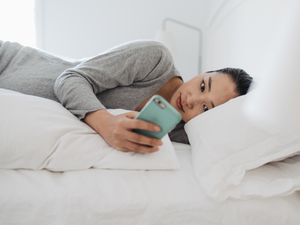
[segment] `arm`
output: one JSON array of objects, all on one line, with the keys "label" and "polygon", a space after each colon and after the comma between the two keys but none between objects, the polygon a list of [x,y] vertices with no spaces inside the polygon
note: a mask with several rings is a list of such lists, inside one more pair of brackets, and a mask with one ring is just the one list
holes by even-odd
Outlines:
[{"label": "arm", "polygon": [[[174,69],[172,59],[168,51],[160,43],[148,41],[150,42],[132,42],[128,44],[122,45],[81,63],[77,67],[67,70],[57,79],[54,89],[57,96],[61,103],[69,110],[80,119],[84,119],[85,122],[99,133],[106,141],[109,144],[115,148],[121,150],[147,151],[145,146],[140,146],[143,144],[158,146],[154,143],[159,140],[150,138],[131,132],[132,129],[146,129],[153,130],[153,125],[142,121],[133,120],[133,113],[126,114],[118,116],[114,116],[108,113],[105,108],[98,99],[96,95],[108,89],[130,85],[136,82],[147,80],[151,80],[165,73],[171,73]],[[158,148],[154,147],[151,151]],[[147,148],[148,152],[151,149]]]},{"label": "arm", "polygon": [[54,92],[61,103],[65,107],[80,119],[84,118],[86,114],[98,110],[106,108],[98,99],[96,95],[108,89],[112,89],[118,87],[131,85],[135,82],[141,82],[153,80],[165,74],[172,73],[174,69],[172,59],[167,49],[157,42],[149,41],[142,41],[138,42],[132,42],[119,46],[90,59],[83,62],[74,68],[68,69],[60,76],[57,79],[54,86]]}]

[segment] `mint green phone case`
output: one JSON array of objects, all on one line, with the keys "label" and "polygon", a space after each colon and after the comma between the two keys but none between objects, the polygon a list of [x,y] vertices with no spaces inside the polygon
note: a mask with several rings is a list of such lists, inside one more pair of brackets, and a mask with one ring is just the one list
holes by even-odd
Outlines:
[{"label": "mint green phone case", "polygon": [[158,95],[154,95],[147,103],[136,117],[135,119],[138,119],[153,123],[158,125],[161,129],[159,132],[153,132],[151,131],[138,129],[134,129],[133,131],[147,136],[156,138],[161,139],[176,126],[181,120],[181,114],[162,97]]}]

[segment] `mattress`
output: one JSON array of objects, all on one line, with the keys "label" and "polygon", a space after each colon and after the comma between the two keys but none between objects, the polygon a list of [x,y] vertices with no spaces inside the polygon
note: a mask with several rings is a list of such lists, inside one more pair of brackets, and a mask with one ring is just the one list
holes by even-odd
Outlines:
[{"label": "mattress", "polygon": [[58,172],[52,172],[45,170],[36,171],[30,170],[0,170],[0,224],[71,224],[75,225],[90,224],[144,224],[170,224],[174,225],[205,224],[231,225],[244,224],[273,224],[300,224],[300,199],[299,192],[283,197],[261,199],[239,200],[228,199],[224,202],[217,202],[209,198],[198,183],[193,170],[190,146],[173,142],[181,169],[166,171],[136,171],[105,169],[91,169],[78,171]]}]

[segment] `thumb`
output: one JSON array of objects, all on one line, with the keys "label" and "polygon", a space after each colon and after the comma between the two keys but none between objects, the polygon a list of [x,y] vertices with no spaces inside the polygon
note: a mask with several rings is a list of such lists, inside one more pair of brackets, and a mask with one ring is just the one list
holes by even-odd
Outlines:
[{"label": "thumb", "polygon": [[138,114],[140,112],[134,111],[126,113],[125,112],[125,116],[130,119],[134,119]]}]

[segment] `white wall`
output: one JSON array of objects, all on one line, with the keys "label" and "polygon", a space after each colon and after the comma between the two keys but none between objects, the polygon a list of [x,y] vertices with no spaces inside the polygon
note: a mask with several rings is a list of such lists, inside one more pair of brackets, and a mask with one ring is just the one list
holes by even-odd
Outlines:
[{"label": "white wall", "polygon": [[6,1],[2,0],[0,3],[1,10],[0,15],[0,40],[5,41],[15,41],[20,43],[24,45],[35,47],[36,38],[35,35],[34,12],[34,0],[12,0]]},{"label": "white wall", "polygon": [[226,0],[219,4],[219,9],[215,11],[217,13],[209,19],[206,32],[206,40],[205,69],[216,68],[221,68],[229,66],[234,67],[239,67],[244,69],[249,73],[256,78],[260,77],[263,74],[260,74],[261,69],[264,65],[265,55],[269,45],[286,9],[291,0]]},{"label": "white wall", "polygon": [[[244,69],[254,77],[259,77],[265,53],[280,20],[290,0],[156,0],[36,0],[37,12],[37,42],[39,47],[57,55],[76,59],[95,55],[123,42],[139,39],[153,39],[156,31],[161,28],[162,21],[165,17],[170,17],[200,28],[204,31],[204,55],[202,72],[225,67],[239,67]],[[197,74],[198,60],[198,34],[194,31],[172,23],[167,23],[167,29],[172,31],[177,38],[176,43],[178,51],[174,57],[176,66],[186,81]]]},{"label": "white wall", "polygon": [[[36,0],[37,14],[37,46],[52,53],[65,57],[78,59],[95,55],[116,45],[129,41],[139,39],[153,39],[157,30],[161,28],[163,18],[170,17],[200,28],[204,28],[206,17],[206,0],[152,0],[148,1],[144,0]],[[179,70],[186,79],[197,75],[198,71],[198,34],[194,31],[175,24],[167,23],[167,29],[173,31],[177,37],[177,43],[178,54],[174,56],[176,65]]]}]

